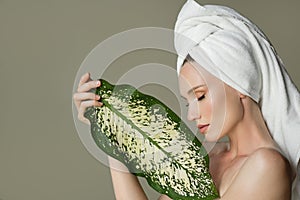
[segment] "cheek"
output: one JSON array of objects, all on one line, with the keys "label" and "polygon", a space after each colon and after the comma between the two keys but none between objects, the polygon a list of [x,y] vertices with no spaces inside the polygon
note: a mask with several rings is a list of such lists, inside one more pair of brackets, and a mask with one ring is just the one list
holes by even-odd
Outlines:
[{"label": "cheek", "polygon": [[208,122],[212,120],[212,111],[213,113],[212,102],[210,100],[206,100],[200,107],[200,109],[201,117],[205,119],[203,120],[207,120],[205,121]]},{"label": "cheek", "polygon": [[226,97],[225,92],[222,87],[221,89],[218,90],[218,92],[211,93],[212,97],[210,109],[208,110],[210,113],[210,123],[211,125],[209,134],[207,136],[207,140],[212,141],[216,141],[225,135],[223,135],[224,129],[224,124],[226,116]]},{"label": "cheek", "polygon": [[242,120],[244,114],[244,110],[241,102],[239,98],[235,95],[228,98],[227,97],[226,104],[226,114],[225,127],[227,130],[228,131],[232,128],[238,123]]}]

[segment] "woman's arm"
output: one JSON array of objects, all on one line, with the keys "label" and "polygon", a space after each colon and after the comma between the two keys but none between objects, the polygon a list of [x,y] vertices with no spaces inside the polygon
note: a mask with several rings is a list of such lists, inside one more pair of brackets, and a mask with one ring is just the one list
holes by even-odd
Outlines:
[{"label": "woman's arm", "polygon": [[115,196],[117,200],[147,200],[147,199],[146,195],[139,182],[136,176],[130,173],[126,167],[126,166],[117,160],[113,158],[109,157],[110,168],[113,185]]},{"label": "woman's arm", "polygon": [[[125,165],[124,165],[116,159],[109,157],[109,161],[111,168],[110,168],[113,185],[114,190],[116,199],[119,200],[147,200],[147,199],[146,195],[139,182],[136,176],[135,176],[129,172]],[[168,196],[164,195],[161,195],[158,200],[171,200]]]}]

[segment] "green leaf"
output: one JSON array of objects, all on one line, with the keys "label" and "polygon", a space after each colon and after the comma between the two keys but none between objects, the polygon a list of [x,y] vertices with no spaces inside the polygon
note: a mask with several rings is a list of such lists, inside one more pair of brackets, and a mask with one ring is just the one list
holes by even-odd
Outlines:
[{"label": "green leaf", "polygon": [[150,186],[160,193],[168,195],[171,199],[205,199],[209,200],[217,198],[218,194],[209,171],[209,159],[207,154],[200,142],[191,131],[173,111],[157,99],[153,97],[140,92],[130,85],[112,85],[105,80],[101,80],[101,87],[97,88],[95,93],[101,96],[101,100],[105,106],[99,107],[89,107],[85,113],[85,117],[89,119],[91,123],[91,133],[96,144],[100,148],[109,155],[124,163],[134,175],[145,177]]}]

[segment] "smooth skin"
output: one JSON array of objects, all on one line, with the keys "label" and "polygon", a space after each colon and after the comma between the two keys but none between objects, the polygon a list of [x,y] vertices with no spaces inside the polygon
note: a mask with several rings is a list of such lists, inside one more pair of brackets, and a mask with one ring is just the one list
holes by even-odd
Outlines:
[{"label": "smooth skin", "polygon": [[[194,121],[198,127],[199,124],[209,124],[209,128],[204,134],[206,139],[211,142],[216,141],[225,136],[229,137],[229,146],[225,143],[218,143],[209,154],[210,158],[210,171],[220,195],[220,200],[287,200],[291,198],[291,186],[294,175],[291,172],[291,168],[286,158],[281,155],[269,132],[265,123],[258,105],[250,98],[240,93],[224,83],[226,103],[226,114],[223,128],[220,134],[214,134],[210,132],[211,121],[213,123],[213,106],[223,99],[211,98],[216,91],[207,86],[207,80],[211,80],[209,85],[218,84],[221,82],[204,71],[200,71],[193,66],[191,62],[185,62],[180,72],[179,82],[181,95],[186,98],[189,105],[188,110],[188,119]],[[119,171],[114,169],[126,168],[123,164],[110,157],[111,173],[115,195],[117,200],[142,200],[147,198],[143,190],[136,177],[129,173]],[[74,94],[73,98],[78,111],[78,118],[85,123],[89,124],[88,120],[83,117],[84,110],[90,106],[102,106],[102,103],[97,101],[101,98],[88,91],[101,85],[90,79],[89,72],[81,77],[78,87],[77,93]],[[167,200],[171,199],[165,195],[161,195],[160,200]]]}]

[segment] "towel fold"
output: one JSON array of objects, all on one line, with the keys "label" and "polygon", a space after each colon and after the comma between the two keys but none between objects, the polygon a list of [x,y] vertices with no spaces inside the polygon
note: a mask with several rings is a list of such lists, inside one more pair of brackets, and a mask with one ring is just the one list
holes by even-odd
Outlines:
[{"label": "towel fold", "polygon": [[[188,54],[198,63],[208,71],[232,87],[256,101],[260,106],[262,113],[270,132],[284,154],[290,162],[294,170],[300,173],[298,166],[300,154],[300,95],[298,90],[291,80],[285,69],[283,64],[269,40],[261,30],[249,20],[230,8],[222,6],[212,5],[202,6],[192,0],[188,0],[183,7],[178,16],[175,27],[175,47],[178,55],[177,66],[177,71],[179,72],[184,60]],[[293,199],[300,200],[299,174],[297,180],[294,180]]]}]

